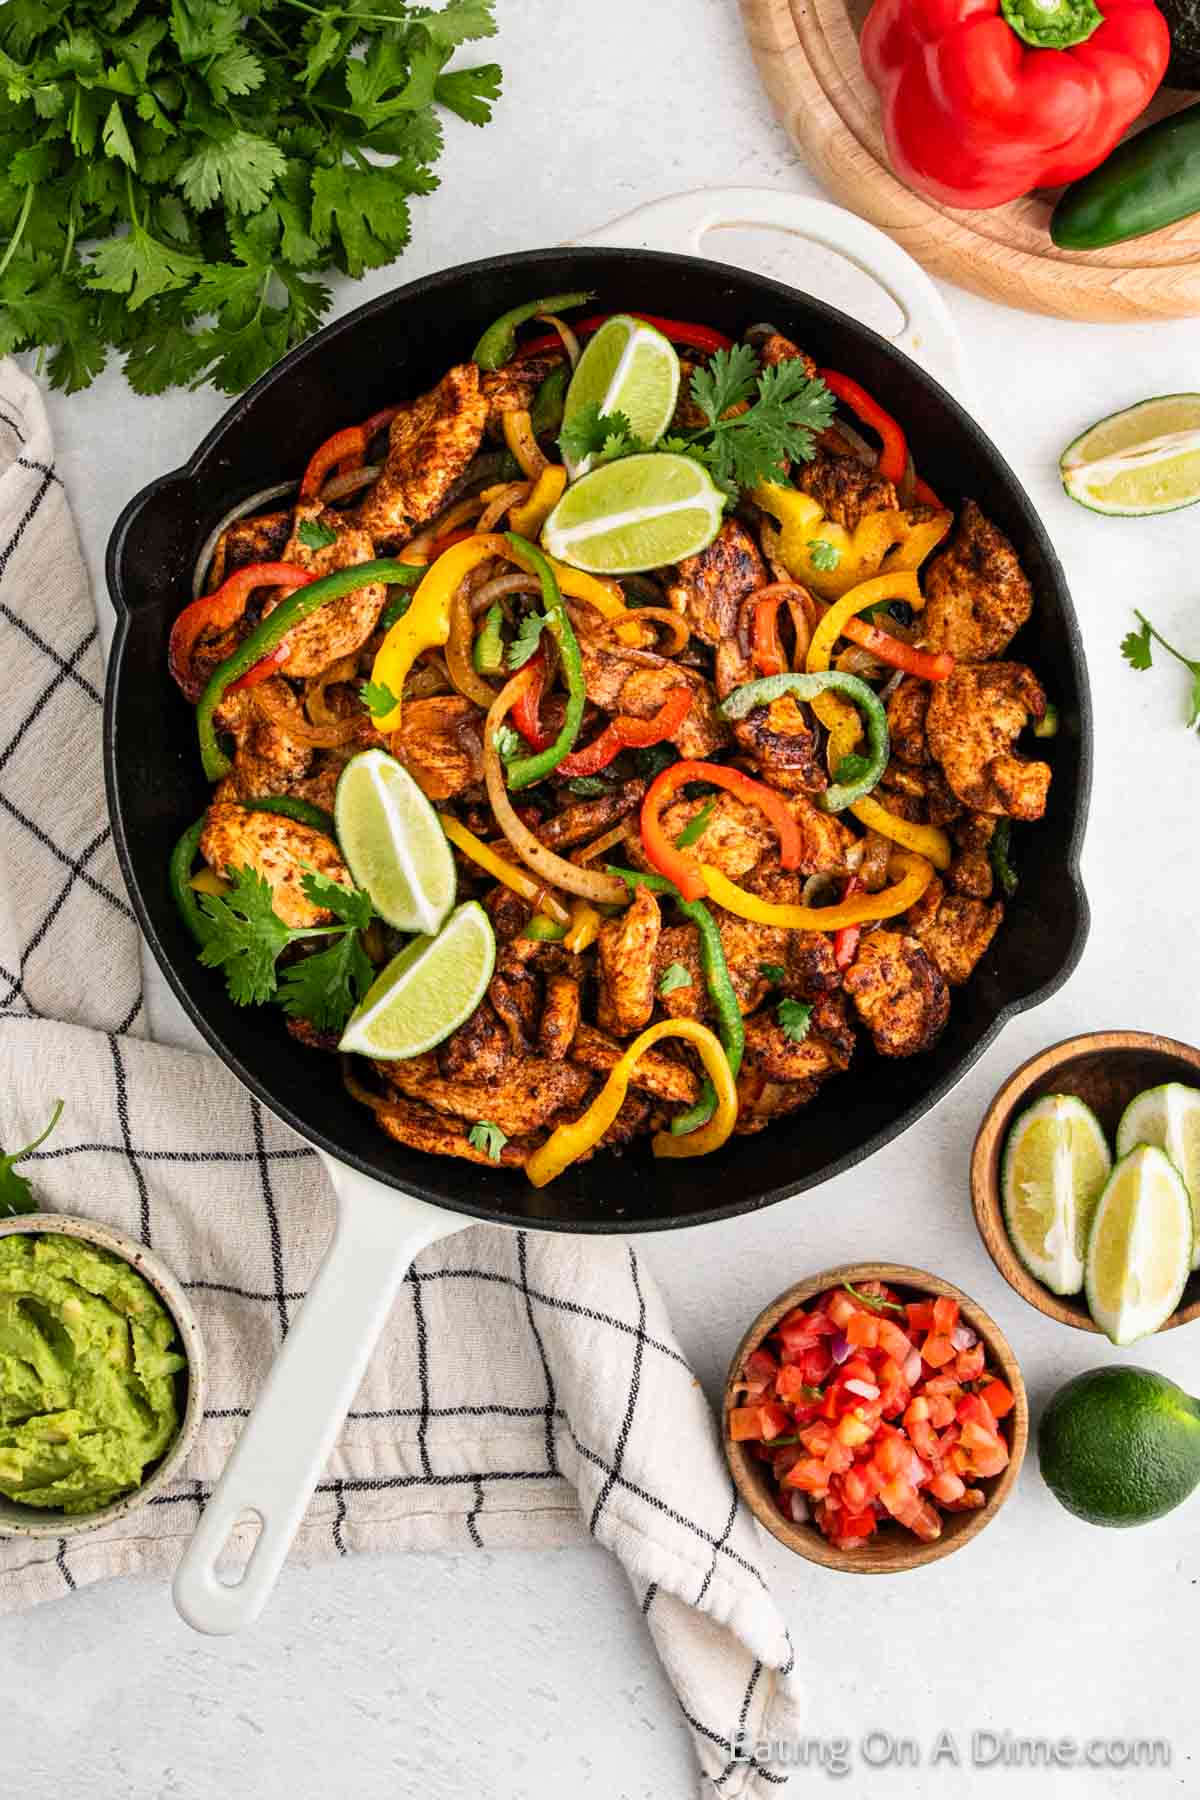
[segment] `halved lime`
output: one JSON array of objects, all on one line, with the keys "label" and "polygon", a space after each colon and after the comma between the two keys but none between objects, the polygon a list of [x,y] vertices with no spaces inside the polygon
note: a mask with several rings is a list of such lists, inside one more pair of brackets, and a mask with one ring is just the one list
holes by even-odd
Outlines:
[{"label": "halved lime", "polygon": [[1057,1294],[1077,1293],[1083,1286],[1085,1253],[1093,1213],[1111,1170],[1111,1156],[1099,1121],[1083,1102],[1071,1095],[1047,1095],[1025,1111],[1014,1124],[1005,1147],[1002,1172],[1002,1205],[1011,1241],[1022,1263],[1037,1279]]},{"label": "halved lime", "polygon": [[416,937],[385,967],[347,1023],[339,1048],[388,1061],[414,1057],[442,1042],[469,1017],[482,1000],[495,966],[495,938],[489,919],[477,901],[459,905],[437,937]]},{"label": "halved lime", "polygon": [[1059,461],[1064,488],[1071,497],[1094,511],[1112,515],[1145,516],[1190,506],[1200,500],[1200,393],[1183,393],[1152,398],[1100,420],[1067,447]]},{"label": "halved lime", "polygon": [[[616,315],[605,322],[590,340],[570,381],[564,405],[564,424],[569,424],[583,407],[594,401],[601,414],[624,413],[634,435],[650,446],[664,433],[675,412],[680,376],[679,359],[670,341],[655,328],[628,315]],[[586,472],[591,458],[576,462],[565,458],[572,480]]]},{"label": "halved lime", "polygon": [[1200,1266],[1200,1091],[1181,1083],[1170,1083],[1141,1092],[1127,1107],[1118,1126],[1116,1144],[1118,1156],[1126,1155],[1139,1144],[1148,1144],[1163,1149],[1183,1178],[1191,1196],[1195,1244],[1192,1266]]},{"label": "halved lime", "polygon": [[400,931],[437,932],[454,904],[456,879],[452,853],[433,807],[406,768],[381,749],[370,749],[350,759],[339,780],[335,800],[335,823],[340,847],[356,884],[368,892],[379,916]]},{"label": "halved lime", "polygon": [[639,454],[599,467],[569,487],[544,526],[542,543],[551,556],[590,573],[617,575],[657,568],[698,553],[712,541],[720,527],[724,497],[702,464],[680,454]]},{"label": "halved lime", "polygon": [[1117,1163],[1096,1210],[1087,1250],[1085,1287],[1091,1316],[1115,1345],[1125,1346],[1157,1330],[1177,1305],[1191,1269],[1193,1236],[1191,1208],[1186,1183],[1164,1152],[1156,1147],[1141,1144]]}]

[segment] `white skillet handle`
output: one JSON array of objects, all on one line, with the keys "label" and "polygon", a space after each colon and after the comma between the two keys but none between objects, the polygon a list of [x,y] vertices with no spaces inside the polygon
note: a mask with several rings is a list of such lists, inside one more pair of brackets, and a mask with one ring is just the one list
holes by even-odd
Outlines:
[{"label": "white skillet handle", "polygon": [[[338,1197],[338,1215],[331,1244],[177,1571],[172,1594],[178,1612],[195,1630],[214,1635],[230,1634],[256,1619],[264,1607],[359,1386],[368,1361],[408,1267],[420,1250],[470,1222],[399,1193],[323,1156]],[[263,1525],[239,1581],[232,1585],[218,1576],[217,1564],[237,1520],[248,1513],[259,1515]]]},{"label": "white skillet handle", "polygon": [[[904,329],[890,340],[962,400],[967,391],[965,364],[957,330],[943,298],[925,272],[900,246],[875,226],[830,202],[785,191],[746,186],[697,190],[651,202],[574,241],[585,244],[643,248],[705,256],[704,235],[717,227],[757,226],[775,229],[814,242],[843,256],[878,283],[906,315]],[[797,262],[795,286],[804,289],[803,265]]]}]

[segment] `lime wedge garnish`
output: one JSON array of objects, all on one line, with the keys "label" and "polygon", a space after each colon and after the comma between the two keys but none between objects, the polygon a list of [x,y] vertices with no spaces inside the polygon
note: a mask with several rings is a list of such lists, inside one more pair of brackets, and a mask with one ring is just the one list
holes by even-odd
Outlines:
[{"label": "lime wedge garnish", "polygon": [[1176,1307],[1191,1268],[1193,1241],[1192,1213],[1187,1188],[1177,1169],[1161,1149],[1141,1144],[1117,1164],[1101,1198],[1094,1217],[1086,1259],[1086,1292],[1092,1317],[1115,1345],[1125,1346],[1158,1329]]},{"label": "lime wedge garnish", "polygon": [[1009,1236],[1022,1263],[1041,1282],[1057,1294],[1077,1293],[1083,1285],[1085,1253],[1093,1212],[1110,1173],[1111,1159],[1102,1128],[1092,1111],[1073,1095],[1048,1095],[1023,1112],[1011,1130],[1005,1149],[1002,1173],[1002,1203]]},{"label": "lime wedge garnish", "polygon": [[458,907],[437,937],[416,937],[383,970],[347,1023],[339,1048],[385,1060],[396,1060],[416,1056],[440,1043],[470,1016],[482,1000],[495,965],[495,937],[483,908],[473,900]]},{"label": "lime wedge garnish", "polygon": [[335,822],[339,844],[357,886],[366,890],[381,917],[400,931],[437,932],[454,903],[456,880],[452,854],[434,809],[408,771],[384,750],[372,749],[353,757],[340,776],[335,799]]},{"label": "lime wedge garnish", "polygon": [[1142,1092],[1125,1109],[1117,1130],[1116,1147],[1118,1156],[1126,1155],[1139,1144],[1148,1144],[1163,1149],[1183,1178],[1191,1198],[1196,1247],[1193,1254],[1193,1266],[1200,1266],[1200,1090],[1178,1083],[1170,1083]]},{"label": "lime wedge garnish", "polygon": [[[648,446],[656,442],[671,422],[676,406],[680,375],[679,359],[671,342],[657,329],[628,315],[617,315],[606,321],[589,341],[569,384],[564,407],[564,425],[569,424],[582,408],[594,401],[601,414],[622,413],[629,419],[632,434]],[[567,468],[573,480],[590,467],[590,457],[576,463],[567,458]]]},{"label": "lime wedge garnish", "polygon": [[1184,393],[1153,398],[1099,421],[1067,447],[1059,461],[1065,492],[1092,510],[1112,515],[1145,516],[1189,506],[1200,500],[1200,394]]},{"label": "lime wedge garnish", "polygon": [[559,560],[591,573],[617,575],[656,568],[699,553],[716,535],[722,519],[723,496],[703,465],[684,455],[650,453],[628,457],[599,467],[569,487],[545,524],[542,541],[548,552]]}]

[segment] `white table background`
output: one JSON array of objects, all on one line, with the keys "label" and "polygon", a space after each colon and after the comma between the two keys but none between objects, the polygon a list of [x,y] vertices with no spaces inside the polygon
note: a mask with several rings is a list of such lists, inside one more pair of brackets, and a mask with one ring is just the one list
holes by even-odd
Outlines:
[{"label": "white table background", "polygon": [[[284,1576],[266,1619],[240,1640],[200,1640],[175,1617],[165,1588],[129,1580],[7,1622],[0,1638],[5,1792],[45,1800],[73,1791],[125,1800],[306,1800],[336,1795],[549,1800],[552,1795],[667,1800],[692,1792],[691,1748],[621,1573],[602,1551],[362,1558]],[[1197,387],[1198,322],[1110,327],[1057,323],[945,289],[966,346],[979,416],[1027,486],[1065,563],[1089,654],[1097,721],[1095,789],[1084,869],[1094,918],[1083,967],[1049,1004],[1014,1021],[947,1102],[862,1169],[754,1217],[640,1242],[666,1292],[679,1337],[713,1397],[743,1325],[789,1278],[845,1260],[875,1257],[926,1265],[961,1284],[998,1318],[1019,1353],[1036,1408],[1070,1374],[1120,1355],[1095,1338],[1057,1327],[1023,1304],[992,1269],[970,1219],[966,1165],[975,1126],[995,1086],[1026,1055],[1077,1030],[1130,1025],[1195,1039],[1197,1033],[1196,796],[1200,745],[1183,730],[1186,676],[1172,665],[1135,677],[1117,649],[1137,604],[1171,637],[1200,652],[1200,512],[1130,523],[1096,518],[1064,499],[1055,472],[1060,448],[1092,419],[1148,395]],[[1193,1786],[1200,1746],[1194,1666],[1198,1506],[1138,1532],[1102,1534],[1072,1519],[1047,1495],[1031,1458],[1003,1515],[968,1552],[914,1575],[860,1581],[807,1565],[768,1541],[763,1557],[797,1641],[812,1734],[860,1741],[870,1729],[918,1739],[921,1770],[868,1770],[856,1752],[843,1794],[1029,1800],[1064,1787],[1081,1796],[1166,1794]],[[414,205],[414,242],[399,268],[338,290],[339,310],[435,267],[575,236],[646,200],[695,186],[740,183],[817,192],[762,97],[733,6],[722,0],[609,0],[601,9],[544,0],[501,0],[505,102],[484,136],[449,119],[441,196]],[[225,405],[213,392],[139,400],[112,371],[84,396],[51,399],[52,422],[108,632],[102,550],[117,510],[144,481],[181,461]],[[939,1729],[955,1731],[966,1757],[974,1728],[1049,1738],[1168,1737],[1171,1771],[1053,1774],[927,1764]],[[877,298],[823,253],[780,259],[770,246],[771,270],[878,321]],[[1124,1353],[1197,1389],[1200,1333],[1183,1331]],[[154,1010],[158,1034],[189,1042],[187,1024],[160,990]],[[829,1778],[797,1775],[798,1792]]]}]

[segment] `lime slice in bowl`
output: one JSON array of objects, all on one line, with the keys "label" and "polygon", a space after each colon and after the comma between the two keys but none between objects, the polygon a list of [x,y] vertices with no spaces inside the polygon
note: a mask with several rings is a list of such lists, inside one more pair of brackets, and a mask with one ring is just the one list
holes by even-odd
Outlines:
[{"label": "lime slice in bowl", "polygon": [[717,535],[723,514],[724,497],[702,464],[682,455],[649,453],[631,456],[597,468],[569,487],[545,524],[542,545],[553,557],[592,574],[621,575],[660,567],[698,553]]},{"label": "lime slice in bowl", "polygon": [[1141,1092],[1127,1107],[1118,1125],[1116,1147],[1118,1156],[1125,1156],[1139,1144],[1153,1145],[1164,1151],[1182,1176],[1190,1194],[1196,1243],[1193,1255],[1193,1266],[1200,1266],[1200,1091],[1181,1083],[1170,1083]]},{"label": "lime slice in bowl", "polygon": [[429,934],[439,930],[455,901],[456,883],[453,855],[431,804],[406,768],[381,749],[370,749],[349,760],[339,780],[335,800],[335,822],[339,844],[357,886],[366,890],[380,916],[398,930]]},{"label": "lime slice in bowl", "polygon": [[[675,411],[680,377],[679,359],[670,341],[655,328],[628,315],[615,315],[601,326],[588,344],[571,379],[564,405],[564,425],[569,425],[583,408],[594,402],[602,416],[621,412],[629,421],[632,434],[648,446],[657,440],[669,426]],[[569,475],[573,480],[590,468],[590,456],[576,462],[565,456]]]},{"label": "lime slice in bowl", "polygon": [[1073,1095],[1047,1095],[1021,1114],[1012,1128],[1005,1147],[1002,1170],[1002,1205],[1010,1239],[1022,1263],[1036,1279],[1058,1294],[1078,1293],[1084,1284],[1084,1259],[1092,1217],[1111,1170],[1111,1158],[1102,1128],[1092,1111]]},{"label": "lime slice in bowl", "polygon": [[1110,515],[1146,516],[1189,506],[1200,500],[1200,393],[1184,393],[1153,398],[1100,420],[1067,447],[1059,461],[1063,484],[1068,495],[1094,511]]},{"label": "lime slice in bowl", "polygon": [[1185,1182],[1164,1151],[1153,1146],[1139,1145],[1116,1165],[1096,1209],[1087,1251],[1085,1286],[1091,1316],[1115,1345],[1123,1347],[1157,1330],[1177,1307],[1192,1264],[1193,1234],[1191,1207]]},{"label": "lime slice in bowl", "polygon": [[486,990],[495,966],[495,937],[483,908],[473,900],[457,907],[437,937],[417,936],[382,971],[348,1022],[338,1048],[384,1060],[398,1060],[416,1056],[442,1042],[474,1012]]}]

